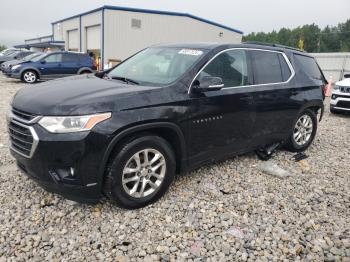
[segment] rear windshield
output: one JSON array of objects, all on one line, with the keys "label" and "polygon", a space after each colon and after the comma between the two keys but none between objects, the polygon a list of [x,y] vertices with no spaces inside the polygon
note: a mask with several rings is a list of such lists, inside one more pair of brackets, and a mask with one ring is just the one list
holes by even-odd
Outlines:
[{"label": "rear windshield", "polygon": [[314,58],[306,56],[295,54],[295,61],[297,66],[305,73],[311,78],[313,79],[325,81],[324,77],[321,71]]}]

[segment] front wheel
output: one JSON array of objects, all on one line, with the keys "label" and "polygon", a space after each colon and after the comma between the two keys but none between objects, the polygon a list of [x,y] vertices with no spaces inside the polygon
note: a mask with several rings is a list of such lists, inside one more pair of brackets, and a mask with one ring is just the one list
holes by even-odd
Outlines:
[{"label": "front wheel", "polygon": [[134,209],[143,207],[154,202],[163,196],[169,187],[175,176],[176,164],[174,153],[170,145],[162,137],[147,135],[135,139],[125,144],[112,160],[107,171],[107,175],[105,183],[105,194],[114,201],[118,206],[129,209]]},{"label": "front wheel", "polygon": [[314,111],[310,110],[311,109],[307,109],[301,113],[298,118],[294,125],[292,134],[286,144],[287,149],[293,152],[301,152],[306,150],[310,146],[313,141],[316,134],[317,128],[317,117]]},{"label": "front wheel", "polygon": [[28,70],[24,72],[23,73],[21,79],[23,82],[27,83],[32,84],[36,82],[37,82],[38,78],[38,76],[36,72],[32,70]]}]

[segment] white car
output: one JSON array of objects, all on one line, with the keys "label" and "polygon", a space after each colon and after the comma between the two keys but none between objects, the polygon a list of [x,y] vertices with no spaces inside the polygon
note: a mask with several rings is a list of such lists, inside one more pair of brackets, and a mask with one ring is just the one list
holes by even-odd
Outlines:
[{"label": "white car", "polygon": [[350,112],[350,74],[346,74],[344,79],[336,83],[334,88],[332,92],[330,106],[330,110],[332,113],[345,112]]}]

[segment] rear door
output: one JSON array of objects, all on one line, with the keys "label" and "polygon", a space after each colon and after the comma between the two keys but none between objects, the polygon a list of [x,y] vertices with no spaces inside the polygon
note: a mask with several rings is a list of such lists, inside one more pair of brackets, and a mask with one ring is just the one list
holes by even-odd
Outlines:
[{"label": "rear door", "polygon": [[281,139],[285,139],[286,135],[289,134],[293,122],[299,109],[299,105],[293,97],[296,94],[290,81],[294,75],[294,71],[286,55],[282,52],[267,50],[250,50],[252,61],[254,79],[255,91],[253,95],[254,99],[254,104],[257,114],[254,129],[252,136],[252,143],[256,146],[262,146],[281,141]]},{"label": "rear door", "polygon": [[78,54],[68,53],[64,53],[62,56],[62,73],[65,75],[72,75],[77,74],[82,65],[80,61],[79,56]]}]

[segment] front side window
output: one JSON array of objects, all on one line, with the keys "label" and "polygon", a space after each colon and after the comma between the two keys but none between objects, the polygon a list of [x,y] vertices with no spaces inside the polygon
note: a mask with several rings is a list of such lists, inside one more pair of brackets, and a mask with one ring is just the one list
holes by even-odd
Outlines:
[{"label": "front side window", "polygon": [[205,50],[180,48],[162,47],[156,48],[149,48],[142,51],[130,58],[113,69],[108,73],[108,77],[112,79],[128,78],[142,85],[158,86],[170,84],[171,83],[178,79],[196,63],[201,58],[202,58],[207,51]]},{"label": "front side window", "polygon": [[54,54],[47,56],[45,59],[46,63],[58,63],[62,62],[62,54]]},{"label": "front side window", "polygon": [[247,62],[247,54],[245,50],[240,50],[232,50],[222,53],[216,57],[204,68],[200,74],[197,79],[200,83],[202,78],[207,76],[214,77],[219,77],[223,80],[224,87],[233,87],[249,85],[248,69]]},{"label": "front side window", "polygon": [[284,82],[289,79],[291,73],[287,64],[282,54],[280,53],[267,51],[253,50],[249,52],[251,52],[252,58],[252,63],[254,70],[254,84],[262,84],[279,83]]}]

